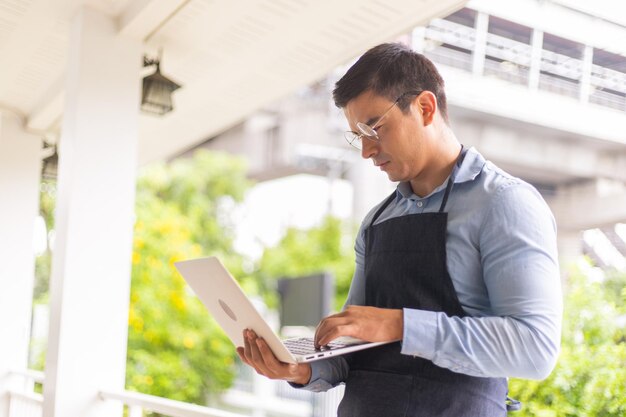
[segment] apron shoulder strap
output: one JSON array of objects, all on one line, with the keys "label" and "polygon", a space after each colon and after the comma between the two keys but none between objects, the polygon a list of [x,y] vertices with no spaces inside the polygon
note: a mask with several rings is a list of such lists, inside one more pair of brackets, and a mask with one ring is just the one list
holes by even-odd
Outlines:
[{"label": "apron shoulder strap", "polygon": [[391,194],[384,202],[375,213],[368,227],[370,227],[374,225],[374,224],[377,219],[393,200],[396,196],[397,191],[395,189]]},{"label": "apron shoulder strap", "polygon": [[468,149],[461,145],[461,150],[448,180],[443,198],[442,203],[439,210],[440,213],[444,211],[447,203],[447,201],[453,186],[455,178],[462,163],[465,158]]}]

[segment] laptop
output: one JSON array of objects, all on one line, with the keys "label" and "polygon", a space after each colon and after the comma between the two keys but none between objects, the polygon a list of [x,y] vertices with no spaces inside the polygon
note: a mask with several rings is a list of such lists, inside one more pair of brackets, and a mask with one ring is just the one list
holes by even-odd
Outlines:
[{"label": "laptop", "polygon": [[243,329],[251,329],[266,341],[278,360],[288,363],[298,363],[309,362],[373,347],[392,342],[367,342],[350,337],[337,338],[326,347],[316,350],[310,337],[281,340],[255,308],[236,281],[217,257],[209,257],[178,262],[174,264],[183,277],[231,340],[235,346],[244,346]]}]

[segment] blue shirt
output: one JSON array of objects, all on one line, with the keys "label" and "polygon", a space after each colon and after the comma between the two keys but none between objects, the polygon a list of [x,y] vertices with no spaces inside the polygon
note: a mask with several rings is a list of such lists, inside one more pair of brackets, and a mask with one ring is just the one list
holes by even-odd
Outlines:
[{"label": "blue shirt", "polygon": [[[448,215],[447,244],[447,266],[460,302],[468,317],[449,317],[444,313],[405,308],[402,353],[422,357],[452,371],[480,377],[515,377],[538,379],[547,377],[555,365],[560,345],[562,302],[556,244],[556,225],[550,210],[539,193],[529,184],[502,171],[471,147],[459,169],[446,208]],[[376,224],[394,217],[439,211],[447,180],[423,199],[413,193],[408,183],[399,183],[396,192],[396,197],[377,219]],[[338,357],[311,363],[312,373],[310,382],[304,388],[314,391],[324,391],[346,380],[349,369],[345,358]],[[363,220],[356,242],[356,268],[346,305],[363,305],[365,301],[365,246],[364,233],[379,206],[373,208]]]}]

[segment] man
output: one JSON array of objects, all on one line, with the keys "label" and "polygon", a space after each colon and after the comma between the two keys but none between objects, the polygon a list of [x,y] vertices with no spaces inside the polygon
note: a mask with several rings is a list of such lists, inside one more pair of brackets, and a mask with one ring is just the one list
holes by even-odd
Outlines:
[{"label": "man", "polygon": [[370,341],[401,340],[395,343],[309,364],[290,365],[278,362],[263,340],[247,330],[244,346],[237,349],[241,359],[261,374],[318,392],[346,382],[345,394],[338,411],[340,416],[456,416],[481,417],[506,415],[507,377],[543,379],[553,370],[559,351],[562,309],[554,220],[545,202],[532,186],[503,172],[472,149],[463,148],[449,126],[443,80],[430,60],[400,44],[382,44],[367,51],[337,83],[333,94],[336,105],[343,109],[351,130],[345,138],[399,185],[394,193],[377,206],[364,219],[356,241],[356,269],[344,312],[324,318],[316,330],[315,343],[322,346],[339,336],[351,336]]}]

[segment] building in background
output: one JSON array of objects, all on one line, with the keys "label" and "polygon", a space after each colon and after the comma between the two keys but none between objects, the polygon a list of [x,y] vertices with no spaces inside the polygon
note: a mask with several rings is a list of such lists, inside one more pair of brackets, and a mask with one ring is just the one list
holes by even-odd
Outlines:
[{"label": "building in background", "polygon": [[[469,2],[466,7],[444,18],[437,18],[399,38],[435,62],[446,81],[451,124],[460,141],[469,146],[475,146],[488,158],[507,171],[535,185],[550,205],[557,220],[561,256],[565,261],[584,251],[602,266],[624,268],[626,252],[625,235],[620,224],[626,220],[626,48],[626,20],[623,14],[588,8],[583,2],[520,0],[507,3],[483,0]],[[260,110],[235,127],[205,142],[201,147],[224,150],[244,156],[250,161],[252,176],[261,182],[305,173],[326,178],[329,187],[338,179],[349,181],[353,191],[335,197],[337,204],[345,204],[345,199],[352,199],[352,219],[357,222],[393,189],[384,174],[375,170],[344,142],[343,133],[347,128],[342,112],[332,104],[330,93],[336,80],[348,68],[347,63],[319,81],[282,100]],[[292,196],[298,189],[294,178],[292,189],[285,195]],[[307,206],[304,194],[299,213]],[[324,211],[310,214],[320,219]],[[276,216],[290,217],[284,213],[277,212]]]}]

